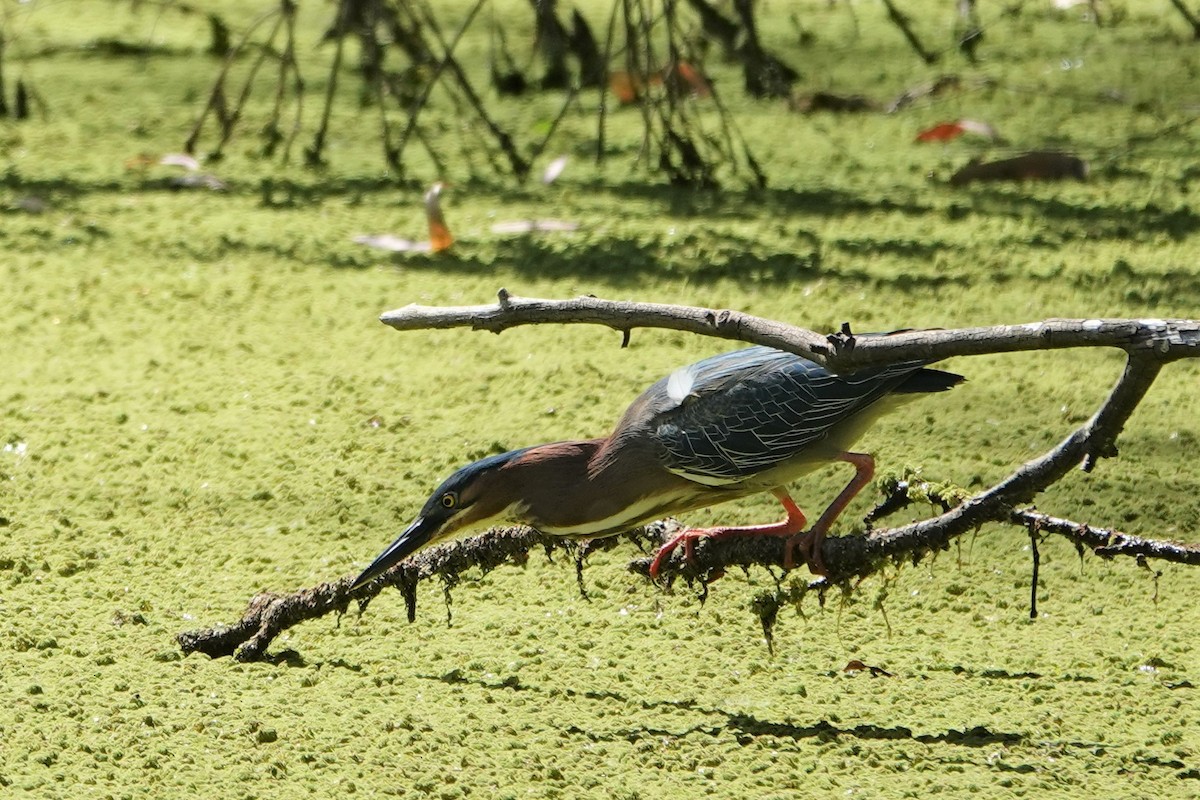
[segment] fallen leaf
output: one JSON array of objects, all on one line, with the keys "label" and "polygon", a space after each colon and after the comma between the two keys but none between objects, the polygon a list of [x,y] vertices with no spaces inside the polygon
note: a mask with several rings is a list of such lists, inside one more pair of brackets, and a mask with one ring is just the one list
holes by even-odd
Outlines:
[{"label": "fallen leaf", "polygon": [[449,249],[453,243],[453,237],[445,221],[440,205],[440,194],[444,187],[444,183],[436,182],[424,195],[430,239],[430,252],[439,253]]},{"label": "fallen leaf", "polygon": [[545,169],[542,176],[542,182],[547,185],[551,184],[562,174],[569,160],[567,156],[562,156],[555,159],[548,164]]},{"label": "fallen leaf", "polygon": [[[705,75],[696,67],[688,62],[681,61],[674,66],[674,73],[685,86],[697,97],[710,97],[712,92],[710,83]],[[669,76],[670,70],[664,70],[664,77]]]},{"label": "fallen leaf", "polygon": [[879,667],[864,664],[862,661],[856,659],[850,661],[843,670],[843,672],[850,673],[862,671],[869,671],[872,677],[882,676],[883,677],[894,677],[891,673]]},{"label": "fallen leaf", "polygon": [[1001,140],[998,131],[991,125],[980,121],[967,119],[962,119],[947,123],[941,123],[923,131],[918,134],[915,141],[923,143],[939,141],[943,142],[952,140],[964,134],[968,133],[995,141]]},{"label": "fallen leaf", "polygon": [[609,74],[609,87],[621,105],[629,105],[635,103],[639,100],[643,86],[643,82],[627,71],[616,71]]},{"label": "fallen leaf", "polygon": [[862,95],[839,95],[827,92],[820,91],[809,94],[794,95],[789,101],[789,107],[794,111],[800,113],[814,113],[824,111],[839,113],[853,113],[877,111],[879,107],[877,103]]},{"label": "fallen leaf", "polygon": [[429,241],[420,242],[401,238],[388,234],[379,234],[375,235],[362,235],[354,237],[353,242],[374,248],[391,252],[431,252],[431,245]]},{"label": "fallen leaf", "polygon": [[518,220],[499,222],[491,225],[491,232],[501,234],[515,234],[541,232],[566,232],[576,230],[580,227],[578,223],[571,221],[551,219],[542,219],[538,220]]},{"label": "fallen leaf", "polygon": [[964,133],[969,133],[998,142],[1002,138],[995,127],[987,123],[981,121],[968,119],[959,119],[958,124]]},{"label": "fallen leaf", "polygon": [[915,141],[921,143],[935,142],[939,141],[943,142],[952,140],[962,135],[964,131],[961,125],[957,122],[941,123],[918,133]]},{"label": "fallen leaf", "polygon": [[1000,181],[1086,179],[1089,171],[1088,163],[1082,159],[1068,154],[1043,151],[1035,151],[1007,159],[990,162],[971,162],[956,172],[949,180],[951,186],[962,186],[975,181]]},{"label": "fallen leaf", "polygon": [[188,171],[198,171],[200,168],[200,162],[194,157],[188,154],[182,153],[169,153],[161,156],[158,160],[158,164],[164,166],[173,166],[180,167]]}]

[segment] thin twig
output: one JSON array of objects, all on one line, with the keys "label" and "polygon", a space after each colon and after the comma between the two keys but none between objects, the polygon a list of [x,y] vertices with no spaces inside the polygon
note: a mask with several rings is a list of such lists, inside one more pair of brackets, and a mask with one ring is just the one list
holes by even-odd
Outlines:
[{"label": "thin twig", "polygon": [[559,112],[551,122],[544,137],[531,148],[529,162],[534,163],[543,153],[560,126],[571,106],[577,103],[580,90],[580,84],[575,84],[569,89]]},{"label": "thin twig", "polygon": [[322,164],[322,157],[340,72],[344,49],[344,43],[347,31],[347,22],[349,18],[352,0],[340,0],[335,23],[336,39],[334,52],[330,67],[323,108],[320,122],[310,147],[304,151],[307,165],[314,166]]},{"label": "thin twig", "polygon": [[1172,5],[1176,8],[1192,28],[1193,36],[1193,40],[1200,40],[1200,19],[1188,9],[1185,3],[1181,0],[1171,0]]},{"label": "thin twig", "polygon": [[[296,7],[293,0],[282,0],[281,11],[284,21],[285,45],[280,56],[275,101],[270,118],[266,126],[268,140],[266,150],[270,156],[281,138],[284,146],[283,159],[285,163],[289,160],[292,145],[300,130],[303,113],[304,82],[301,76],[295,48],[295,27]],[[294,119],[289,133],[285,136],[280,133],[279,126],[285,100],[289,73],[293,78],[293,88],[295,96],[296,108]]]},{"label": "thin twig", "polygon": [[391,152],[398,163],[402,163],[402,157],[408,141],[417,128],[417,119],[426,106],[429,98],[443,73],[451,64],[453,51],[474,18],[481,9],[485,0],[478,0],[447,45],[443,40],[444,55],[436,64],[431,75],[426,79],[420,96],[411,105],[408,120],[396,146]]},{"label": "thin twig", "polygon": [[1058,534],[1067,538],[1078,545],[1085,547],[1098,556],[1109,559],[1119,556],[1132,557],[1138,559],[1152,559],[1192,566],[1200,566],[1200,547],[1180,542],[1144,538],[1109,528],[1092,526],[1045,514],[1029,509],[1014,509],[1009,516],[1014,523],[1027,524],[1036,521],[1041,532]]},{"label": "thin twig", "polygon": [[597,118],[597,135],[595,161],[598,166],[603,163],[605,153],[606,131],[606,124],[608,113],[608,87],[611,75],[610,66],[613,53],[616,23],[619,9],[624,5],[614,1],[610,14],[607,29],[603,59],[605,71],[600,88],[598,113]]},{"label": "thin twig", "polygon": [[[279,14],[278,10],[273,9],[264,13],[253,21],[240,40],[228,53],[214,83],[207,102],[185,142],[183,151],[194,155],[201,132],[209,114],[216,111],[224,101],[224,86],[233,65],[244,50],[248,47],[251,37],[258,27]],[[222,144],[229,138],[223,133]],[[228,128],[227,124],[222,121],[222,128]],[[274,30],[268,39],[274,36]]]},{"label": "thin twig", "polygon": [[1031,567],[1031,576],[1030,619],[1037,619],[1037,595],[1041,560],[1040,556],[1038,528],[1036,522],[1028,526],[1032,562]]},{"label": "thin twig", "polygon": [[447,43],[442,34],[432,10],[426,9],[425,23],[442,49],[444,61],[455,77],[461,91],[476,114],[482,121],[508,159],[512,173],[519,179],[523,179],[530,169],[530,163],[519,154],[511,136],[505,131],[491,118],[465,72],[453,54],[457,42],[486,0],[478,0],[451,43]]},{"label": "thin twig", "polygon": [[909,24],[909,18],[895,6],[892,0],[883,0],[890,20],[900,29],[906,40],[927,66],[939,61],[939,56],[925,48]]}]

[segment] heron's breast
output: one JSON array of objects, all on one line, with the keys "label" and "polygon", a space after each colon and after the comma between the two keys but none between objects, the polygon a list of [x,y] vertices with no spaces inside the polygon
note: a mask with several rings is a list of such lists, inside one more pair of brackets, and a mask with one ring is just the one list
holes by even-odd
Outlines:
[{"label": "heron's breast", "polygon": [[659,492],[618,503],[605,501],[610,498],[599,498],[593,502],[577,505],[566,503],[561,507],[527,519],[528,524],[550,534],[575,537],[591,537],[611,535],[627,531],[652,521],[704,505],[701,488],[694,489],[684,486],[667,492]]}]

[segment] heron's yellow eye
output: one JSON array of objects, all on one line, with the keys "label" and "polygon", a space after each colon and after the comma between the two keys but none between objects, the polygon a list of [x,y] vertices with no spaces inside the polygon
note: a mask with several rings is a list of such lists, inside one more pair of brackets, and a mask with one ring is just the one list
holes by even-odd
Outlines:
[{"label": "heron's yellow eye", "polygon": [[452,492],[447,492],[440,497],[440,504],[447,509],[454,509],[458,504],[458,498],[456,494]]}]

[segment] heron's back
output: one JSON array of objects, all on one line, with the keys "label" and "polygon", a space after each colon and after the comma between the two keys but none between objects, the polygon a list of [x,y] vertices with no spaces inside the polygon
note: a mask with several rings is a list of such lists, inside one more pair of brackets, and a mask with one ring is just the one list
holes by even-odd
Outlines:
[{"label": "heron's back", "polygon": [[633,425],[648,433],[658,447],[664,468],[690,480],[713,486],[741,484],[753,478],[773,479],[776,473],[803,472],[808,464],[826,461],[833,454],[848,448],[872,422],[896,404],[883,399],[945,391],[965,380],[961,375],[925,367],[923,362],[905,362],[839,376],[806,358],[765,347],[753,347],[705,359],[675,372],[653,385],[631,406],[620,426]]}]

